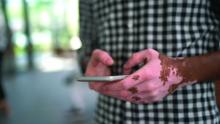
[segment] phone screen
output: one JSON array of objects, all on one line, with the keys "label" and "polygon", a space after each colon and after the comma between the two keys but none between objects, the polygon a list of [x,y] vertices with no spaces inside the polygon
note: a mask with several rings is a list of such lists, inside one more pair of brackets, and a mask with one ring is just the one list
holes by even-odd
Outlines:
[{"label": "phone screen", "polygon": [[78,81],[85,82],[107,82],[118,81],[123,79],[127,77],[127,75],[120,75],[116,76],[82,76],[77,78]]}]

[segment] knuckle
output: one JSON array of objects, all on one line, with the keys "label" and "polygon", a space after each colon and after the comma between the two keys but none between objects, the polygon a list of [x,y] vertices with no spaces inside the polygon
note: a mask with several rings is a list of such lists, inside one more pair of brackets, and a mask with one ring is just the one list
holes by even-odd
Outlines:
[{"label": "knuckle", "polygon": [[155,50],[151,48],[150,48],[146,50],[146,55],[147,55],[149,59],[151,59],[157,56],[159,56],[159,53]]},{"label": "knuckle", "polygon": [[122,83],[121,86],[122,87],[127,90],[131,87],[129,83]]},{"label": "knuckle", "polygon": [[155,99],[158,95],[158,91],[156,90],[148,93],[150,98],[153,99]]},{"label": "knuckle", "polygon": [[126,91],[122,91],[121,90],[120,95],[122,98],[127,98],[129,95],[130,94]]},{"label": "knuckle", "polygon": [[92,56],[94,56],[101,51],[99,49],[95,49],[92,53]]},{"label": "knuckle", "polygon": [[150,91],[154,91],[156,86],[154,86],[156,85],[152,83],[148,83],[146,86],[146,90]]},{"label": "knuckle", "polygon": [[131,58],[135,60],[139,58],[139,54],[138,53],[134,53]]},{"label": "knuckle", "polygon": [[128,89],[132,88],[132,84],[130,83],[125,83],[127,84],[122,84],[122,87],[127,90],[130,90]]},{"label": "knuckle", "polygon": [[157,72],[153,72],[152,69],[145,69],[144,72],[145,70],[144,74],[145,72],[146,77],[148,77],[148,79],[153,79],[158,77],[158,76]]},{"label": "knuckle", "polygon": [[146,50],[148,53],[152,53],[156,52],[154,49],[150,48]]},{"label": "knuckle", "polygon": [[92,53],[92,56],[98,56],[98,57],[104,54],[106,54],[106,52],[104,52],[104,51],[99,49],[95,49]]}]

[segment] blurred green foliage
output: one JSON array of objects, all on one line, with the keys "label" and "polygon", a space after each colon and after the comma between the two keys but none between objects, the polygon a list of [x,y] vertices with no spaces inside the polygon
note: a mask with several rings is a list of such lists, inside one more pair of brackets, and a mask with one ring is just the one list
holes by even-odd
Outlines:
[{"label": "blurred green foliage", "polygon": [[[69,49],[70,43],[70,39],[73,37],[77,37],[79,28],[78,23],[78,0],[29,0],[28,4],[31,29],[31,36],[34,48],[34,52],[37,53],[51,52],[55,48]],[[9,16],[11,21],[10,24],[14,34],[13,38],[15,43],[15,47],[16,55],[21,55],[25,54],[26,40],[24,33],[23,7],[21,0],[9,0],[8,5]]]}]

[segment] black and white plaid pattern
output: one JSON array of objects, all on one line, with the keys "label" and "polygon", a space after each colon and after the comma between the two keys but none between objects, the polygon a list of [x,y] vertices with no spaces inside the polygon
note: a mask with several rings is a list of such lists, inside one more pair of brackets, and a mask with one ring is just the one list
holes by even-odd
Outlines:
[{"label": "black and white plaid pattern", "polygon": [[[166,55],[173,57],[186,57],[199,55],[218,50],[220,38],[218,34],[219,32],[219,23],[216,17],[216,15],[211,8],[211,0],[81,0],[81,23],[81,36],[85,42],[89,42],[99,48],[109,52],[116,62],[116,63],[112,70],[114,75],[121,74],[123,65],[133,53],[142,50],[149,48],[152,48]],[[124,101],[119,100],[108,96],[100,95],[98,103],[96,121],[100,124],[185,124],[219,124],[220,122],[219,114],[215,99],[214,83],[210,81],[199,83],[179,89],[173,94],[168,96],[161,102],[150,104],[145,104],[139,105]],[[92,12],[88,19],[85,15],[88,8],[91,8],[89,12]],[[90,24],[90,21],[93,22],[89,29],[82,28]],[[92,33],[95,39],[90,37]],[[90,46],[86,46],[87,50]],[[87,9],[82,9],[87,7]]]}]

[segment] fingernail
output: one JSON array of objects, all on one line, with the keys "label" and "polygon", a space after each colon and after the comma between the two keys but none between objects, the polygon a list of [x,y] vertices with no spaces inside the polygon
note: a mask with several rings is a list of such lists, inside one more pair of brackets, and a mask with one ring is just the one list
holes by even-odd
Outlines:
[{"label": "fingernail", "polygon": [[115,62],[111,59],[109,64],[113,65],[114,63]]},{"label": "fingernail", "polygon": [[107,59],[106,61],[105,59],[105,63],[108,65],[111,65],[115,62],[111,59]]}]

